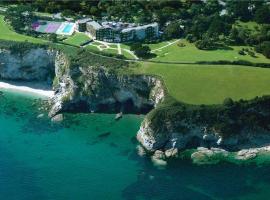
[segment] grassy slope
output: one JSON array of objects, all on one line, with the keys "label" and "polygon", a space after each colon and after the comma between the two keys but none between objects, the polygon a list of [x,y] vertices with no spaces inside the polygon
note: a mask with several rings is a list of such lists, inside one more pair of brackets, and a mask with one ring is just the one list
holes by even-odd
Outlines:
[{"label": "grassy slope", "polygon": [[26,40],[30,42],[37,43],[44,43],[47,41],[40,39],[31,37],[16,33],[13,31],[9,29],[9,28],[4,21],[4,16],[2,15],[0,15],[0,39],[16,41],[26,41]]},{"label": "grassy slope", "polygon": [[73,45],[80,46],[80,44],[81,44],[90,40],[90,38],[88,36],[83,33],[75,33],[74,35],[68,38],[64,41],[65,43]]},{"label": "grassy slope", "polygon": [[[157,51],[153,52],[158,56],[152,59],[154,60],[159,61],[183,61],[187,62],[206,61],[229,60],[227,61],[245,60],[250,61],[256,63],[269,63],[270,59],[268,59],[264,56],[262,54],[258,54],[256,53],[257,58],[254,58],[248,55],[243,56],[238,54],[238,50],[242,49],[244,47],[239,46],[231,47],[233,49],[229,50],[221,50],[223,49],[218,50],[208,51],[203,50],[199,50],[193,45],[195,44],[191,44],[184,40],[181,40],[182,44],[183,43],[187,45],[184,47],[178,47],[176,43],[163,49],[161,51]],[[152,50],[156,48],[152,45]]]},{"label": "grassy slope", "polygon": [[230,97],[236,100],[243,98],[244,99],[250,99],[256,96],[270,94],[270,69],[239,66],[218,66],[220,65],[212,66],[188,65],[177,65],[169,64],[171,65],[161,64],[145,63],[138,68],[134,68],[136,73],[151,74],[157,75],[162,77],[170,94],[178,100],[181,101],[192,104],[218,104],[223,102],[226,97]]}]

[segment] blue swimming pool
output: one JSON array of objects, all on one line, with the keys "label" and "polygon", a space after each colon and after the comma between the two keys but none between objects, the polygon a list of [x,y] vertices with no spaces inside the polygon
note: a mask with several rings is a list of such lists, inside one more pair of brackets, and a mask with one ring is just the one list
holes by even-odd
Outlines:
[{"label": "blue swimming pool", "polygon": [[65,33],[69,33],[71,30],[73,26],[74,25],[68,24],[67,24],[63,30],[62,32]]}]

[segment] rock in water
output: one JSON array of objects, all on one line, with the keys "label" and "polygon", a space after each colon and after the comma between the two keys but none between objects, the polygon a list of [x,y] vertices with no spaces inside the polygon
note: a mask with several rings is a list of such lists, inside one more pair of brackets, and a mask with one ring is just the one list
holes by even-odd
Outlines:
[{"label": "rock in water", "polygon": [[192,153],[191,158],[192,159],[194,163],[199,164],[215,164],[219,162],[223,159],[228,156],[228,152],[222,149],[218,148],[213,148],[209,149],[202,147],[198,147],[196,152]]},{"label": "rock in water", "polygon": [[178,157],[178,149],[176,148],[173,148],[169,149],[165,151],[165,155],[167,158]]},{"label": "rock in water", "polygon": [[167,161],[165,160],[166,158],[165,153],[159,150],[156,150],[154,154],[151,158],[151,159],[154,164],[155,165],[159,167],[163,167],[167,165]]},{"label": "rock in water", "polygon": [[43,118],[44,116],[44,114],[40,114],[36,117],[39,118]]},{"label": "rock in water", "polygon": [[52,122],[59,122],[63,121],[64,117],[63,118],[63,114],[60,114],[56,115],[53,117],[51,119]]},{"label": "rock in water", "polygon": [[244,149],[240,151],[239,151],[236,156],[236,159],[243,160],[248,160],[252,159],[256,157],[258,152],[260,151],[256,149]]},{"label": "rock in water", "polygon": [[115,119],[116,120],[118,120],[122,118],[123,114],[121,111],[120,113],[116,114]]}]

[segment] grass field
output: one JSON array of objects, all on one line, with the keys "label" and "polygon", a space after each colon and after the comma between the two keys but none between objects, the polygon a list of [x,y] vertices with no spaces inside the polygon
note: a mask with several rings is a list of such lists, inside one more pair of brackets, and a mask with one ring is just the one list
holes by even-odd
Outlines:
[{"label": "grass field", "polygon": [[91,45],[87,45],[85,48],[89,50],[100,51],[96,46]]},{"label": "grass field", "polygon": [[117,55],[118,54],[118,50],[117,49],[113,49],[107,48],[109,49],[104,49],[103,52],[109,53]]},{"label": "grass field", "polygon": [[[270,63],[270,59],[268,59],[264,56],[261,54],[257,54],[256,52],[256,56],[255,58],[250,56],[251,55],[245,55],[243,56],[238,54],[238,51],[243,48],[242,46],[238,46],[232,47],[228,50],[223,49],[206,51],[197,49],[194,45],[184,40],[180,41],[186,45],[185,47],[179,47],[176,42],[172,45],[162,49],[158,51],[153,52],[158,56],[152,59],[156,61],[161,61],[188,62],[205,61],[209,61],[226,60],[230,61],[245,60],[250,61],[256,63]],[[152,46],[152,50],[155,49]]]},{"label": "grass field", "polygon": [[91,39],[88,36],[83,33],[75,33],[74,35],[66,39],[64,42],[68,44],[79,46],[83,43],[88,41]]},{"label": "grass field", "polygon": [[46,41],[41,39],[35,38],[28,36],[20,34],[17,33],[11,30],[10,30],[9,26],[5,23],[3,15],[0,15],[0,39],[6,40],[19,41],[26,41],[26,40],[30,42],[37,43],[45,43]]},{"label": "grass field", "polygon": [[180,101],[192,104],[218,104],[223,102],[226,97],[230,97],[235,100],[244,99],[250,99],[259,96],[269,94],[270,96],[270,69],[239,66],[223,66],[218,65],[212,66],[192,65],[162,64],[144,63],[139,67],[135,69],[135,73],[144,74],[153,74],[162,77],[170,95]]}]

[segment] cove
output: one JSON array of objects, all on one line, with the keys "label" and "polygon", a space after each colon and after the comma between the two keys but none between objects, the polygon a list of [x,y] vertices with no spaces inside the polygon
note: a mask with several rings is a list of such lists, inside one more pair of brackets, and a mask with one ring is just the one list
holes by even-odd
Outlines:
[{"label": "cove", "polygon": [[136,133],[144,116],[140,115],[126,115],[119,121],[114,121],[114,115],[102,114],[66,114],[63,123],[52,123],[44,112],[44,117],[37,117],[40,113],[34,97],[16,93],[5,92],[0,97],[0,198],[8,200],[43,200],[51,199],[55,200],[70,199],[82,200],[86,199],[105,200],[134,200],[138,199],[163,200],[198,200],[221,199],[253,200],[268,199],[270,192],[270,177],[269,158],[262,158],[257,162],[253,162],[236,164],[224,162],[214,165],[194,165],[190,161],[182,159],[171,161],[166,168],[161,170],[154,166],[150,158],[138,156],[136,148],[138,144],[135,138]]}]

